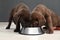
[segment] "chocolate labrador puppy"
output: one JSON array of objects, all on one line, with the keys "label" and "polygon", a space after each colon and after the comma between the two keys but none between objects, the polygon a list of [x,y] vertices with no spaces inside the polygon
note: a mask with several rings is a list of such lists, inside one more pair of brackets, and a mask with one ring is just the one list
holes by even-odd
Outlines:
[{"label": "chocolate labrador puppy", "polygon": [[31,17],[32,19],[32,24],[31,25],[35,27],[35,26],[42,27],[40,26],[45,25],[47,29],[47,31],[49,34],[53,33],[53,27],[55,27],[60,26],[60,16],[58,16],[51,10],[44,5],[43,4],[39,4],[33,9]]},{"label": "chocolate labrador puppy", "polygon": [[29,22],[30,18],[29,20],[30,16],[30,12],[29,9],[27,5],[23,3],[18,4],[15,8],[13,8],[10,15],[8,27],[7,25],[6,29],[10,29],[10,24],[11,26],[12,20],[16,25],[16,30],[15,28],[14,32],[19,32],[20,30],[20,22],[22,25],[22,27],[26,27],[30,25],[30,20]]}]

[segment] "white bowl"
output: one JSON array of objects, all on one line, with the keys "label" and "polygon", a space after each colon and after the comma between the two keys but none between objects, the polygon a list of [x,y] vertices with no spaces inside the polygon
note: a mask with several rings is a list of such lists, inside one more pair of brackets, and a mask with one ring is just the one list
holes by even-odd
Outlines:
[{"label": "white bowl", "polygon": [[39,27],[29,27],[25,28],[22,28],[21,30],[21,34],[25,34],[30,35],[28,34],[34,35],[43,34],[44,33],[42,29]]}]

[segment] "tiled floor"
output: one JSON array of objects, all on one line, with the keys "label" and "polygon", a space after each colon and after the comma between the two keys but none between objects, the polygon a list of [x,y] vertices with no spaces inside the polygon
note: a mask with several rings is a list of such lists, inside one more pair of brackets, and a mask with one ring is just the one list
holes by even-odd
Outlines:
[{"label": "tiled floor", "polygon": [[7,30],[8,29],[5,29],[8,23],[9,22],[0,22],[0,40],[60,40],[60,31],[54,31],[54,34],[49,34],[37,35],[22,35],[18,33],[13,32],[14,28],[15,30],[15,26],[12,22],[11,29]]}]

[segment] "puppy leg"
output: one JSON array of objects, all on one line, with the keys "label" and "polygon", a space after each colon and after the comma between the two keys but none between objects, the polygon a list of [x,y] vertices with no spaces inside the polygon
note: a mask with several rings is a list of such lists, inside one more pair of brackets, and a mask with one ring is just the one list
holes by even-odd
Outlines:
[{"label": "puppy leg", "polygon": [[20,25],[21,24],[17,23],[16,28],[14,31],[15,32],[19,32],[20,30]]},{"label": "puppy leg", "polygon": [[6,28],[6,29],[10,29],[10,28],[12,21],[13,17],[12,16],[12,14],[9,19],[9,23],[7,27]]},{"label": "puppy leg", "polygon": [[46,18],[46,27],[49,29],[46,31],[50,34],[54,33],[53,32],[53,30],[52,26],[53,28],[51,17],[49,16],[47,17]]},{"label": "puppy leg", "polygon": [[15,28],[14,32],[19,32],[20,30],[20,25],[19,18],[16,24],[16,30]]},{"label": "puppy leg", "polygon": [[13,19],[13,15],[14,9],[12,9],[9,20],[9,23],[7,27],[6,28],[6,29],[10,29],[10,25],[11,25]]}]

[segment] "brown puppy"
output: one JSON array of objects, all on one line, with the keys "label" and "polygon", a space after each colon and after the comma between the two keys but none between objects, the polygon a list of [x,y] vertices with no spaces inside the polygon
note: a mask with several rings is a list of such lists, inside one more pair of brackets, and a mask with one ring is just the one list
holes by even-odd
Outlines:
[{"label": "brown puppy", "polygon": [[16,30],[15,28],[14,32],[19,32],[20,30],[20,23],[21,23],[23,27],[28,26],[29,26],[29,22],[30,24],[29,20],[30,14],[29,9],[27,5],[23,3],[18,4],[15,8],[13,8],[10,15],[8,27],[7,25],[6,29],[10,29],[11,22],[13,21],[16,25]]},{"label": "brown puppy", "polygon": [[59,17],[51,10],[44,5],[43,4],[39,4],[33,9],[32,13],[31,18],[32,16],[32,26],[35,26],[33,27],[37,26],[40,27],[38,26],[42,27],[40,26],[45,25],[47,27],[48,31],[48,33],[53,33],[53,28],[52,27],[60,26],[60,17]]}]

